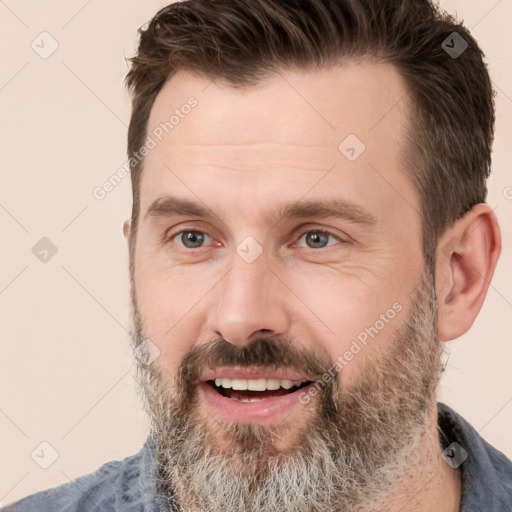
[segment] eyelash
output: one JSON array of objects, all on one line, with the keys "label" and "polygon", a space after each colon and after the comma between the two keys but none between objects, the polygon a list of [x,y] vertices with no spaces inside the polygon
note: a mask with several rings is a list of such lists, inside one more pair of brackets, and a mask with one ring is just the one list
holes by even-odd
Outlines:
[{"label": "eyelash", "polygon": [[[319,229],[307,229],[300,233],[297,239],[298,242],[301,239],[306,235],[310,233],[320,234],[324,234],[330,237],[334,238],[340,243],[347,243],[347,241],[342,239],[338,236],[328,231]],[[191,232],[203,234],[212,239],[214,238],[207,234],[209,233],[195,229],[183,229],[166,237],[165,237],[167,243],[173,242],[175,238],[184,233]],[[188,248],[182,245],[177,244],[181,249],[190,251],[202,249],[206,248],[206,246],[202,246],[197,248]],[[325,249],[332,246],[337,244],[331,244],[321,248],[299,247],[302,248],[309,249],[315,251]]]}]

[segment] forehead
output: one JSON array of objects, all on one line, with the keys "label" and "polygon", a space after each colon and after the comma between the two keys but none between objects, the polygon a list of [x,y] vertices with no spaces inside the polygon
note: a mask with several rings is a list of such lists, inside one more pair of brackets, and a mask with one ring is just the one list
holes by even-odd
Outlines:
[{"label": "forehead", "polygon": [[[258,198],[253,204],[265,204],[260,192],[271,200],[289,193],[288,199],[295,199],[329,171],[326,179],[314,186],[314,192],[329,193],[346,191],[364,202],[378,199],[382,207],[397,201],[417,202],[412,185],[403,167],[401,156],[406,147],[406,117],[409,106],[406,84],[394,66],[370,62],[350,62],[334,68],[306,72],[289,70],[268,76],[255,86],[236,88],[225,83],[181,71],[168,80],[155,99],[146,131],[156,144],[146,157],[141,182],[141,212],[145,211],[152,201],[166,193],[175,193],[177,189],[187,196],[200,189],[204,195],[214,191],[218,199],[232,196],[232,187]],[[367,188],[372,181],[374,188]]]}]

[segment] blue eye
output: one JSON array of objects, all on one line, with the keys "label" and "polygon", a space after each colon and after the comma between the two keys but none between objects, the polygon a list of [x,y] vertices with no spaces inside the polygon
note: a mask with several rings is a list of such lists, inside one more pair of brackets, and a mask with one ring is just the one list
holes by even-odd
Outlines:
[{"label": "blue eye", "polygon": [[210,236],[203,232],[191,230],[186,230],[178,233],[174,235],[171,239],[177,244],[189,249],[201,248],[206,240],[211,238]]},{"label": "blue eye", "polygon": [[[301,235],[300,239],[305,238],[306,247],[313,249],[320,249],[332,245],[341,241],[338,237],[330,233],[322,231],[307,231]],[[336,240],[334,243],[329,243],[329,238],[332,238]]]},{"label": "blue eye", "polygon": [[[325,248],[344,241],[339,237],[329,232],[318,230],[305,231],[298,239],[297,246],[299,247],[317,250]],[[196,230],[183,230],[169,237],[170,241],[185,249],[198,249],[203,248],[212,243],[213,238],[204,232]]]}]

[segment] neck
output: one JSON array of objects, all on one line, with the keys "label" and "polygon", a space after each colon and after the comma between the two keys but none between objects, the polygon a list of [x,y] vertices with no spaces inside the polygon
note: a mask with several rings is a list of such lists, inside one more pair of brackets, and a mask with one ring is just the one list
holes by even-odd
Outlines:
[{"label": "neck", "polygon": [[388,501],[388,506],[383,508],[381,512],[397,512],[411,510],[418,512],[459,512],[462,498],[462,476],[460,467],[454,470],[441,456],[443,449],[439,440],[437,416],[437,406],[435,402],[429,412],[428,429],[422,441],[420,451],[414,454],[410,464],[412,465],[411,471],[402,481],[398,482]]}]

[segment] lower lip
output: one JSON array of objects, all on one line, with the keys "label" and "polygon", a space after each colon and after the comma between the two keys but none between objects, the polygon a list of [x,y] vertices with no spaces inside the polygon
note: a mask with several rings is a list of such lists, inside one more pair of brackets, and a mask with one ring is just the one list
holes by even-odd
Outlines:
[{"label": "lower lip", "polygon": [[262,423],[266,423],[278,420],[291,413],[293,408],[303,404],[299,401],[299,396],[307,390],[307,386],[288,394],[278,397],[274,397],[251,402],[242,402],[223,396],[206,383],[200,382],[198,386],[203,399],[216,415],[227,422],[243,424]]}]

